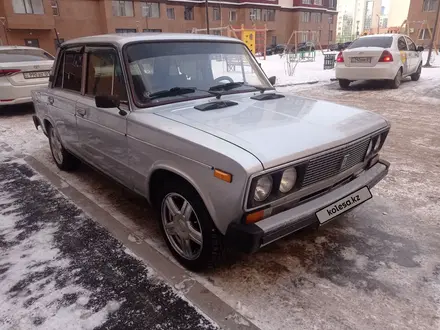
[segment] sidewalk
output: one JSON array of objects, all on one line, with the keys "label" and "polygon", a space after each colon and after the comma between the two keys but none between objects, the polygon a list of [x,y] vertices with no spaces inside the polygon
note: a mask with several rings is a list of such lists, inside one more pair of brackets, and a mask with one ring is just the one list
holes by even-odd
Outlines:
[{"label": "sidewalk", "polygon": [[183,299],[140,261],[134,257],[117,241],[31,169],[24,160],[16,157],[10,149],[0,143],[0,329],[7,329],[125,329],[216,329],[215,325],[199,313],[193,306]]}]

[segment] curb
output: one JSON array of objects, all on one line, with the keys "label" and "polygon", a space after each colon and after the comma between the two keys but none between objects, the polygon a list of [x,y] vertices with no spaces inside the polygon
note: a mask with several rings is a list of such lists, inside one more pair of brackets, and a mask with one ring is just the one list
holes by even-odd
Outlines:
[{"label": "curb", "polygon": [[[133,235],[131,230],[116,219],[109,213],[72,186],[34,157],[30,156],[23,157],[27,164],[40,174],[92,219],[97,222],[102,226],[113,236],[145,263],[154,269],[165,282],[192,304],[196,306],[205,316],[215,322],[221,329],[242,330],[259,330],[259,328],[246,318],[222,300],[199,282],[193,278],[189,272],[177,265],[163,255],[152,246],[143,240],[134,242],[128,238]],[[12,151],[12,149],[8,147],[8,151]]]}]

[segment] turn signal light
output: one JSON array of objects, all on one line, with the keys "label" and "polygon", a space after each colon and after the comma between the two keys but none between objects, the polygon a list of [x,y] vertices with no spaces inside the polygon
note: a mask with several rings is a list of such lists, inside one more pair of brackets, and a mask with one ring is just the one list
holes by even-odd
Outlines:
[{"label": "turn signal light", "polygon": [[21,70],[19,69],[1,69],[0,72],[0,77],[13,75],[14,74],[21,72]]},{"label": "turn signal light", "polygon": [[246,223],[249,224],[257,222],[264,218],[264,210],[260,210],[262,211],[256,211],[258,212],[251,213],[246,216]]},{"label": "turn signal light", "polygon": [[382,54],[379,60],[379,62],[393,62],[393,57],[391,53],[389,51],[385,50]]},{"label": "turn signal light", "polygon": [[214,171],[214,176],[219,179],[229,183],[232,182],[232,175],[226,172],[216,169]]},{"label": "turn signal light", "polygon": [[340,52],[337,57],[336,62],[341,63],[345,62],[344,61],[343,53],[341,52]]}]

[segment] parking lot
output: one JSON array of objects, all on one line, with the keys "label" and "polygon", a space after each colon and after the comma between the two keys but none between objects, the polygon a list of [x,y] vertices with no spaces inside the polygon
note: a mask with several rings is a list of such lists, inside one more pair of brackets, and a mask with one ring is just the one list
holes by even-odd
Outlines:
[{"label": "parking lot", "polygon": [[[362,83],[354,85],[350,90],[340,91],[338,84],[327,81],[312,85],[284,87],[280,91],[290,91],[306,97],[321,99],[370,110],[384,115],[393,125],[382,154],[384,158],[392,163],[390,173],[373,191],[374,198],[354,211],[332,222],[319,230],[307,229],[279,241],[252,255],[231,255],[229,262],[214,271],[190,275],[261,329],[438,329],[440,325],[440,231],[439,227],[440,203],[440,120],[437,112],[440,107],[440,81],[428,72],[420,83],[404,82],[399,90],[386,90],[376,84]],[[160,235],[156,219],[144,200],[122,189],[112,181],[85,166],[75,173],[60,172],[52,161],[47,138],[32,125],[32,107],[4,108],[0,118],[0,139],[17,151],[31,156],[110,214],[130,231],[129,240],[147,243],[167,258],[171,258]]]}]

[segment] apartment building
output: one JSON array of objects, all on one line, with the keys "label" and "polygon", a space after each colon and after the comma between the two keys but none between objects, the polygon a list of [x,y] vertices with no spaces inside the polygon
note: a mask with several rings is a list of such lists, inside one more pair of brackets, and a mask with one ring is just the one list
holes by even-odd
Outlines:
[{"label": "apartment building", "polygon": [[[408,20],[410,35],[413,40],[419,45],[428,46],[431,39],[429,31],[433,32],[434,26],[435,24],[436,12],[440,2],[439,0],[411,0],[408,15]],[[437,46],[439,46],[440,23],[437,32]]]},{"label": "apartment building", "polygon": [[[1,0],[0,5],[0,39],[2,44],[38,46],[54,54],[57,47],[57,40],[63,41],[82,36],[110,33],[139,32],[189,32],[194,28],[206,28],[205,0],[39,0]],[[322,45],[335,41],[337,10],[336,12],[337,0],[234,0],[216,1],[210,0],[208,14],[210,27],[219,27],[229,25],[250,27],[254,24],[261,28],[265,23],[268,29],[267,44],[285,43],[293,30],[316,31]]]}]

